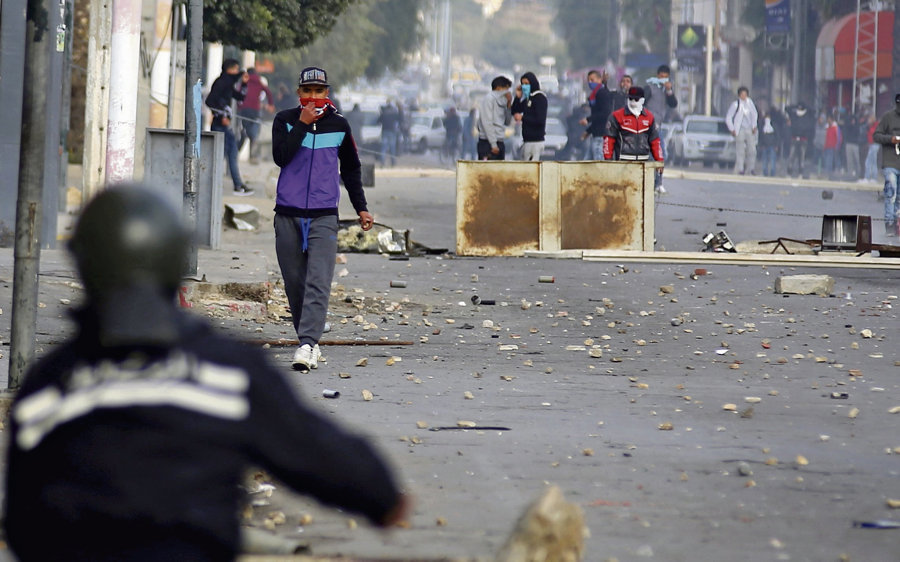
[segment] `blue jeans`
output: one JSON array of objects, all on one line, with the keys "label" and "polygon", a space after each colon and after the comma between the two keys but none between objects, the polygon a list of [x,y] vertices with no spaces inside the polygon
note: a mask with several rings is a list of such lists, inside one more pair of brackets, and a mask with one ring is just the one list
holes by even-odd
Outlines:
[{"label": "blue jeans", "polygon": [[900,176],[900,171],[896,168],[886,167],[881,170],[885,178],[884,193],[884,215],[885,221],[893,223],[897,221],[900,216],[900,197],[898,197],[898,176]]},{"label": "blue jeans", "polygon": [[381,149],[380,162],[385,165],[387,156],[389,153],[391,157],[391,167],[396,164],[398,133],[395,131],[382,131],[381,138]]},{"label": "blue jeans", "polygon": [[260,110],[248,109],[238,110],[238,116],[243,117],[240,121],[241,127],[241,132],[238,144],[238,152],[242,149],[248,139],[250,143],[250,154],[251,158],[257,157],[258,147],[257,142],[260,132],[261,125],[259,121],[260,117]]},{"label": "blue jeans", "polygon": [[762,167],[762,172],[764,176],[774,176],[776,169],[776,146],[764,146],[761,151]]},{"label": "blue jeans", "polygon": [[233,130],[228,126],[215,123],[211,125],[211,131],[216,131],[223,132],[225,141],[224,151],[234,188],[237,188],[243,185],[238,164],[238,148]]},{"label": "blue jeans", "polygon": [[824,173],[829,176],[832,176],[834,171],[835,157],[835,152],[836,152],[834,148],[826,148],[823,155],[824,163]]},{"label": "blue jeans", "polygon": [[603,148],[605,137],[603,136],[590,136],[590,146],[589,150],[590,152],[589,156],[591,160],[604,160]]},{"label": "blue jeans", "polygon": [[878,172],[877,164],[878,160],[878,155],[881,145],[877,144],[869,144],[867,155],[865,161],[865,180],[875,181],[877,180]]},{"label": "blue jeans", "polygon": [[[654,178],[654,186],[655,190],[659,190],[659,189],[662,184],[663,170],[656,170]],[[667,157],[667,152],[665,144],[663,137],[659,136],[660,146],[660,150],[662,154],[663,158],[664,163]]]}]

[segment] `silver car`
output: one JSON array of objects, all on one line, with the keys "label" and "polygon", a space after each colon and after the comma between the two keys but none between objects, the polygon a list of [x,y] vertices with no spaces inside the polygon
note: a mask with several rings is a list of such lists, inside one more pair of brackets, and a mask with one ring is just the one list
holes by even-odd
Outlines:
[{"label": "silver car", "polygon": [[711,116],[689,115],[673,131],[667,145],[667,158],[672,164],[677,165],[689,166],[691,162],[700,161],[707,167],[717,163],[722,167],[733,166],[736,156],[735,141],[727,127],[724,118]]}]

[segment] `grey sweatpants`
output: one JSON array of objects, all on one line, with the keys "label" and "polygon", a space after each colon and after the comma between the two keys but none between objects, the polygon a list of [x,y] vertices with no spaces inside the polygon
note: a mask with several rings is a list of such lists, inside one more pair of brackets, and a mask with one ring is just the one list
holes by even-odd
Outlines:
[{"label": "grey sweatpants", "polygon": [[[274,221],[276,240],[276,252],[290,307],[294,327],[301,345],[306,344],[313,345],[317,344],[324,330],[337,249],[338,216],[332,215],[310,219],[301,219],[276,213]],[[307,252],[302,250],[302,220],[309,220]]]}]

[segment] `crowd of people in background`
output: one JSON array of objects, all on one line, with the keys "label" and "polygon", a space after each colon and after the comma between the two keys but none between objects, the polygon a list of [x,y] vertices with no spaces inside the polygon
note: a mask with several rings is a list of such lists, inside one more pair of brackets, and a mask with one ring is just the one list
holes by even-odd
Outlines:
[{"label": "crowd of people in background", "polygon": [[[645,108],[654,116],[657,126],[682,120],[668,66],[661,65],[654,76],[642,79],[618,72],[618,80],[606,69],[588,71],[582,104],[544,92],[534,72],[524,72],[515,83],[503,75],[504,86],[474,100],[455,99],[443,107],[443,143],[439,150],[443,160],[491,158],[527,160],[602,160],[610,114],[627,106],[628,89],[639,85],[645,94]],[[764,99],[757,104],[743,85],[723,116],[735,140],[734,174],[832,179],[865,182],[880,182],[879,147],[872,137],[879,118],[870,107],[860,107],[854,112],[846,107],[815,109],[802,101],[780,109]],[[243,76],[247,95],[238,107],[239,135],[226,151],[237,191],[251,193],[240,178],[236,154],[249,140],[251,163],[259,159],[259,126],[276,112],[297,106],[297,96],[288,84],[280,83],[271,91],[264,79],[250,69]],[[378,108],[379,141],[372,146],[362,147],[363,114],[358,104],[345,113],[363,154],[369,154],[382,166],[395,166],[399,155],[415,152],[411,135],[412,119],[419,109],[415,101],[390,98]],[[558,118],[565,130],[566,142],[561,148],[550,150],[544,146],[547,118]],[[659,136],[663,159],[669,159],[665,135]],[[214,108],[214,130],[226,129]],[[489,156],[479,149],[480,141],[487,141]],[[661,189],[661,175],[656,186]],[[334,103],[341,111],[339,99]],[[236,61],[227,61],[236,68]]]}]

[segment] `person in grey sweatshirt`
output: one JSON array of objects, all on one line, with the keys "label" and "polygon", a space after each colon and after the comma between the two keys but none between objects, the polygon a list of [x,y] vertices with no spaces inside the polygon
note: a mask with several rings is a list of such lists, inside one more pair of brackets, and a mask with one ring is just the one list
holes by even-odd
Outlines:
[{"label": "person in grey sweatshirt", "polygon": [[895,108],[882,116],[872,136],[874,143],[882,145],[882,171],[885,179],[884,190],[884,206],[885,232],[888,237],[897,236],[900,232],[900,196],[898,196],[898,177],[900,177],[900,92],[895,97]]},{"label": "person in grey sweatshirt", "polygon": [[479,116],[477,122],[478,135],[477,154],[479,160],[505,160],[505,146],[504,142],[506,125],[510,123],[511,115],[510,109],[512,98],[511,89],[512,81],[504,76],[497,76],[491,82],[492,91],[485,96],[479,107]]}]

